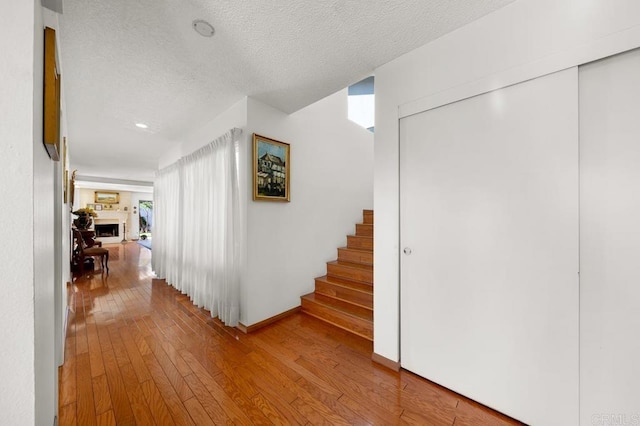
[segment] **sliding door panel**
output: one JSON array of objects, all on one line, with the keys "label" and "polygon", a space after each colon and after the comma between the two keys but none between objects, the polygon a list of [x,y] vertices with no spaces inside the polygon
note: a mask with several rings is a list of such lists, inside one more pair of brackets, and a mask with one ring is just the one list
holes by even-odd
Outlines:
[{"label": "sliding door panel", "polygon": [[581,424],[640,424],[640,49],[580,67],[580,269],[581,273],[580,314],[580,330]]},{"label": "sliding door panel", "polygon": [[578,130],[577,69],[574,68],[401,119],[401,253],[401,366],[493,408],[531,424],[577,424],[578,418]]}]

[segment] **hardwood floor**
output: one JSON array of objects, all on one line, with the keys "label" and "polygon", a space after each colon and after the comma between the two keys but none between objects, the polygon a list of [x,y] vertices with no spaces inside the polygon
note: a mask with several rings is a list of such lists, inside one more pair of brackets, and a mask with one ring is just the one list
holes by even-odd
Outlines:
[{"label": "hardwood floor", "polygon": [[406,371],[394,372],[371,362],[372,343],[303,314],[296,314],[248,335],[224,326],[190,303],[189,299],[162,281],[154,279],[150,269],[150,251],[133,242],[104,246],[110,250],[110,276],[97,271],[77,279],[69,293],[70,314],[65,347],[65,363],[60,369],[59,396],[59,425],[199,425],[222,424],[261,425],[280,424],[337,424],[502,425],[518,423]]}]

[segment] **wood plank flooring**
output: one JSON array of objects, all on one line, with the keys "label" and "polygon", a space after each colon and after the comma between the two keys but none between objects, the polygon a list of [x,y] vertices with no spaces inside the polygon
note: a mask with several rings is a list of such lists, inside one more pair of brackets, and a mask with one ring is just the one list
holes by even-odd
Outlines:
[{"label": "wood plank flooring", "polygon": [[110,250],[110,275],[95,271],[77,279],[69,290],[70,313],[65,348],[65,363],[60,369],[59,396],[59,425],[237,425],[326,424],[346,425],[391,424],[434,425],[496,425],[519,424],[513,420],[405,371],[394,372],[371,362],[372,343],[305,315],[296,314],[248,335],[211,319],[207,311],[194,307],[187,298],[161,280],[155,280],[150,269],[150,251],[133,242],[104,246]]}]

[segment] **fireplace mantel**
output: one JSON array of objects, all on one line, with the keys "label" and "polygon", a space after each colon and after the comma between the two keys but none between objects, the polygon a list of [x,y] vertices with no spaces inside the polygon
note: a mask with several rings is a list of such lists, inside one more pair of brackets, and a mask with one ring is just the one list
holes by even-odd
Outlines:
[{"label": "fireplace mantel", "polygon": [[128,212],[118,211],[103,211],[105,210],[98,212],[98,217],[93,220],[97,220],[108,219],[117,219],[121,221],[126,221],[126,220],[128,216]]},{"label": "fireplace mantel", "polygon": [[119,211],[103,211],[105,210],[97,212],[99,216],[93,219],[94,225],[100,225],[117,224],[119,228],[117,237],[98,237],[98,241],[99,240],[105,243],[114,243],[119,242],[123,239],[124,233],[124,228],[123,224],[128,222],[128,218],[129,212]]}]

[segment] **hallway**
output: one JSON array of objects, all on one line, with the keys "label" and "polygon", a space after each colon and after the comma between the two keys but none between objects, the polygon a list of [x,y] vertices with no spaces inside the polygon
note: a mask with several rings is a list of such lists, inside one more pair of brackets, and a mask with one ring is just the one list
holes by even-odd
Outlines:
[{"label": "hallway", "polygon": [[397,373],[374,364],[370,359],[372,344],[300,313],[248,335],[210,319],[207,312],[193,306],[189,299],[161,280],[155,280],[150,268],[151,252],[135,243],[130,243],[105,245],[110,250],[109,277],[97,270],[76,280],[69,298],[70,311],[65,348],[65,364],[60,369],[59,400],[59,425],[124,425],[291,424],[431,424],[438,425],[519,424],[510,419],[405,371]]}]

